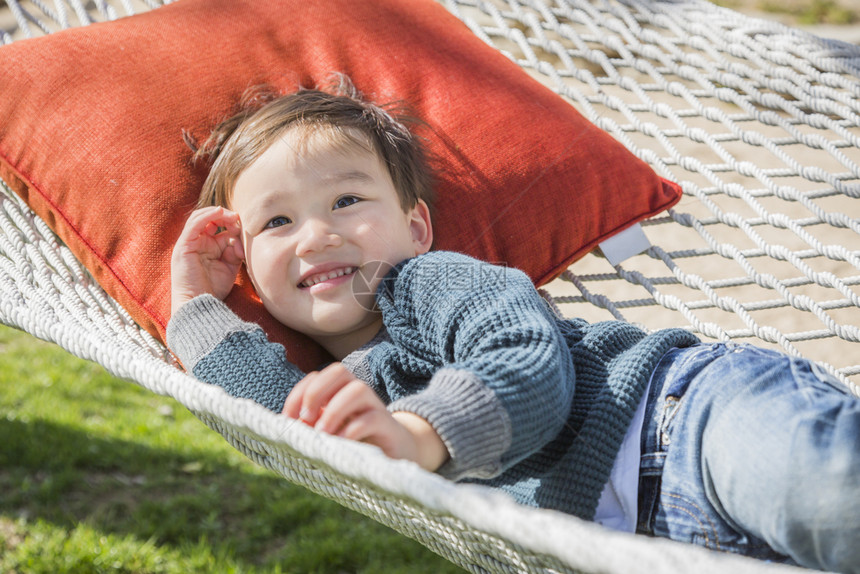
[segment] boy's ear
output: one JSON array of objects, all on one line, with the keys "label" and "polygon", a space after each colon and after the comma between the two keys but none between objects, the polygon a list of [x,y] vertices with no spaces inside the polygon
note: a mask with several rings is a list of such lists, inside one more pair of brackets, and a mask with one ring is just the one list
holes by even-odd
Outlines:
[{"label": "boy's ear", "polygon": [[431,248],[433,240],[433,234],[431,217],[429,208],[425,202],[419,199],[417,203],[412,209],[410,213],[410,227],[416,255],[427,253]]}]

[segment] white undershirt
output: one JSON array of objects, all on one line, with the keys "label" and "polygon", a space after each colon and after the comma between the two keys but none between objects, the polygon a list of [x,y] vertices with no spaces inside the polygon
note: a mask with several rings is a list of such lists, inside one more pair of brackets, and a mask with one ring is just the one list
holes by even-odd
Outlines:
[{"label": "white undershirt", "polygon": [[635,532],[638,518],[638,500],[639,470],[641,454],[641,437],[650,385],[649,381],[618,452],[608,481],[601,494],[595,516],[594,521],[612,529],[631,533]]}]

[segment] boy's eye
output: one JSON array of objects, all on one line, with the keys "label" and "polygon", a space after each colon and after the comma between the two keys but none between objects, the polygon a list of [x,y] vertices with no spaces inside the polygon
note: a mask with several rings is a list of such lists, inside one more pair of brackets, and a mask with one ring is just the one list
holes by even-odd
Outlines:
[{"label": "boy's eye", "polygon": [[334,205],[334,208],[337,209],[349,206],[360,201],[358,197],[352,196],[344,196],[337,199]]},{"label": "boy's eye", "polygon": [[269,229],[270,228],[274,228],[279,227],[291,223],[291,220],[288,218],[283,216],[273,217],[267,224],[266,222],[265,228]]}]

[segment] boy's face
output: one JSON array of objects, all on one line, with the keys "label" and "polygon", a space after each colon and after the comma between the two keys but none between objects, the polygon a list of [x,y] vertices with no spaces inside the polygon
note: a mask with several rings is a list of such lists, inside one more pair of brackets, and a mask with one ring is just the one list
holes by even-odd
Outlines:
[{"label": "boy's face", "polygon": [[299,134],[296,128],[288,131],[241,174],[235,185],[230,208],[239,213],[247,268],[257,292],[268,311],[284,324],[315,339],[338,359],[367,342],[381,326],[381,315],[373,309],[373,295],[383,276],[393,265],[428,250],[432,241],[429,213],[423,201],[404,214],[389,174],[377,156],[354,145],[332,144],[317,134]]}]

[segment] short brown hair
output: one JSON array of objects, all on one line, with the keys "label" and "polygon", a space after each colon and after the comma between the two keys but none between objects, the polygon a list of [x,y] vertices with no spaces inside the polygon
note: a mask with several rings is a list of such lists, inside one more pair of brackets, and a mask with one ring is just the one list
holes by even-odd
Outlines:
[{"label": "short brown hair", "polygon": [[[417,120],[395,112],[393,106],[382,107],[365,100],[346,76],[337,74],[328,90],[300,88],[296,93],[281,95],[265,87],[257,87],[246,92],[242,99],[239,112],[221,122],[199,148],[192,139],[186,136],[186,142],[194,151],[194,162],[205,158],[213,163],[198,200],[198,207],[217,205],[228,207],[235,184],[242,172],[257,159],[288,129],[301,127],[347,145],[355,145],[377,154],[388,170],[404,211],[411,209],[420,200],[432,205],[432,178],[423,144],[405,125]],[[362,134],[362,138],[355,138],[355,130]]]}]

